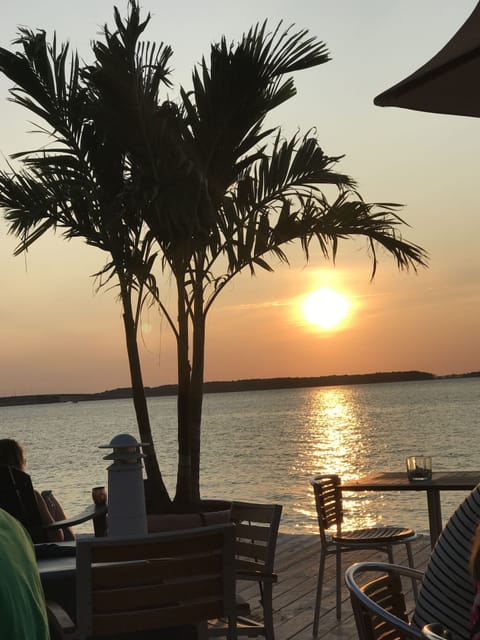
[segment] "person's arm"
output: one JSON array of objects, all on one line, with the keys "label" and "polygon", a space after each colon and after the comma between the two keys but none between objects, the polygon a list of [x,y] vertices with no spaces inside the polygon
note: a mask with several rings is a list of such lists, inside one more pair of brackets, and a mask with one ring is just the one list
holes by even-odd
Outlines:
[{"label": "person's arm", "polygon": [[[35,490],[35,496],[40,513],[41,519],[42,524],[51,524],[55,521],[46,504],[42,496]],[[64,537],[63,532],[61,528],[57,529],[46,529],[46,536],[49,542],[54,542],[63,541]]]},{"label": "person's arm", "polygon": [[[51,515],[55,521],[66,520],[67,516],[62,506],[55,496],[51,490],[47,491],[42,491],[41,494]],[[75,540],[75,535],[71,527],[63,527],[62,530],[63,530],[64,540]]]}]

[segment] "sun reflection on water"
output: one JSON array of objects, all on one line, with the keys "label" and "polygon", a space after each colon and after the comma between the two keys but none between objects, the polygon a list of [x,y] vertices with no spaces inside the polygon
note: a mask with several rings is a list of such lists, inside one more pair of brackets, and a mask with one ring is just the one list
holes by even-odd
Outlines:
[{"label": "sun reflection on water", "polygon": [[[321,389],[309,396],[309,405],[305,409],[306,422],[303,438],[307,447],[299,460],[305,472],[310,476],[320,473],[335,473],[345,480],[358,477],[365,464],[365,459],[370,457],[367,452],[369,442],[365,442],[362,414],[357,402],[357,395],[350,387]],[[345,525],[350,528],[375,525],[379,520],[379,514],[371,510],[371,500],[368,494],[344,493]],[[315,518],[315,508],[312,496],[311,511],[302,509],[303,515]]]}]

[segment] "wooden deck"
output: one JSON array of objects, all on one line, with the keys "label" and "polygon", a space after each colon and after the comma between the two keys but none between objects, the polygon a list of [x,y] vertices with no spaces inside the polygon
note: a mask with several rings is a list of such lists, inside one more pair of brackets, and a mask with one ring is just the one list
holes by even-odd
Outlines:
[{"label": "wooden deck", "polygon": [[[274,588],[275,640],[311,640],[313,617],[319,557],[319,535],[300,535],[280,534],[278,539],[275,565],[278,581]],[[357,640],[357,634],[346,587],[343,587],[342,618],[340,622],[335,617],[335,561],[333,557],[328,557],[326,565],[318,639]],[[415,567],[424,570],[430,555],[430,537],[422,536],[413,545]],[[239,586],[239,594],[250,602],[252,609],[252,617],[256,618],[260,613],[258,585],[245,583]],[[374,560],[386,560],[386,555],[373,551],[360,551],[343,554],[344,568],[357,561]],[[403,565],[407,564],[404,544],[394,549],[395,562]]]}]

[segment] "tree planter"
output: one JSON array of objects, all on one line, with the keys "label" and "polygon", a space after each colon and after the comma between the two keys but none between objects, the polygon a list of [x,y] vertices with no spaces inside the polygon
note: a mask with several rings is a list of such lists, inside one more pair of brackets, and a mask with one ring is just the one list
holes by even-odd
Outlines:
[{"label": "tree planter", "polygon": [[185,513],[148,514],[147,519],[149,533],[154,533],[199,527],[230,522],[231,516],[231,502],[222,500],[203,500],[200,504],[199,510],[195,512]]}]

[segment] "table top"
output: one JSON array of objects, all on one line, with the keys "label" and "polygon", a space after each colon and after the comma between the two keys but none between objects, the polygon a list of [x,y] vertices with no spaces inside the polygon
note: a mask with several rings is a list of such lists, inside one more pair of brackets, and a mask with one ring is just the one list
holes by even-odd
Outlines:
[{"label": "table top", "polygon": [[358,479],[342,482],[341,485],[342,490],[354,491],[369,490],[385,491],[394,490],[425,491],[430,489],[441,490],[472,490],[480,481],[480,471],[438,471],[432,473],[432,479],[428,480],[418,480],[410,481],[407,477],[406,471],[402,472],[380,472],[382,471],[369,474]]},{"label": "table top", "polygon": [[[41,557],[37,557],[37,564],[41,578],[48,577],[70,572],[75,572],[76,568],[76,557],[74,553],[76,543],[72,540],[67,542],[61,542],[42,545],[37,545],[40,547],[45,547],[52,550],[50,557],[41,553]],[[65,549],[67,555],[60,552]],[[54,553],[57,549],[60,553]]]}]

